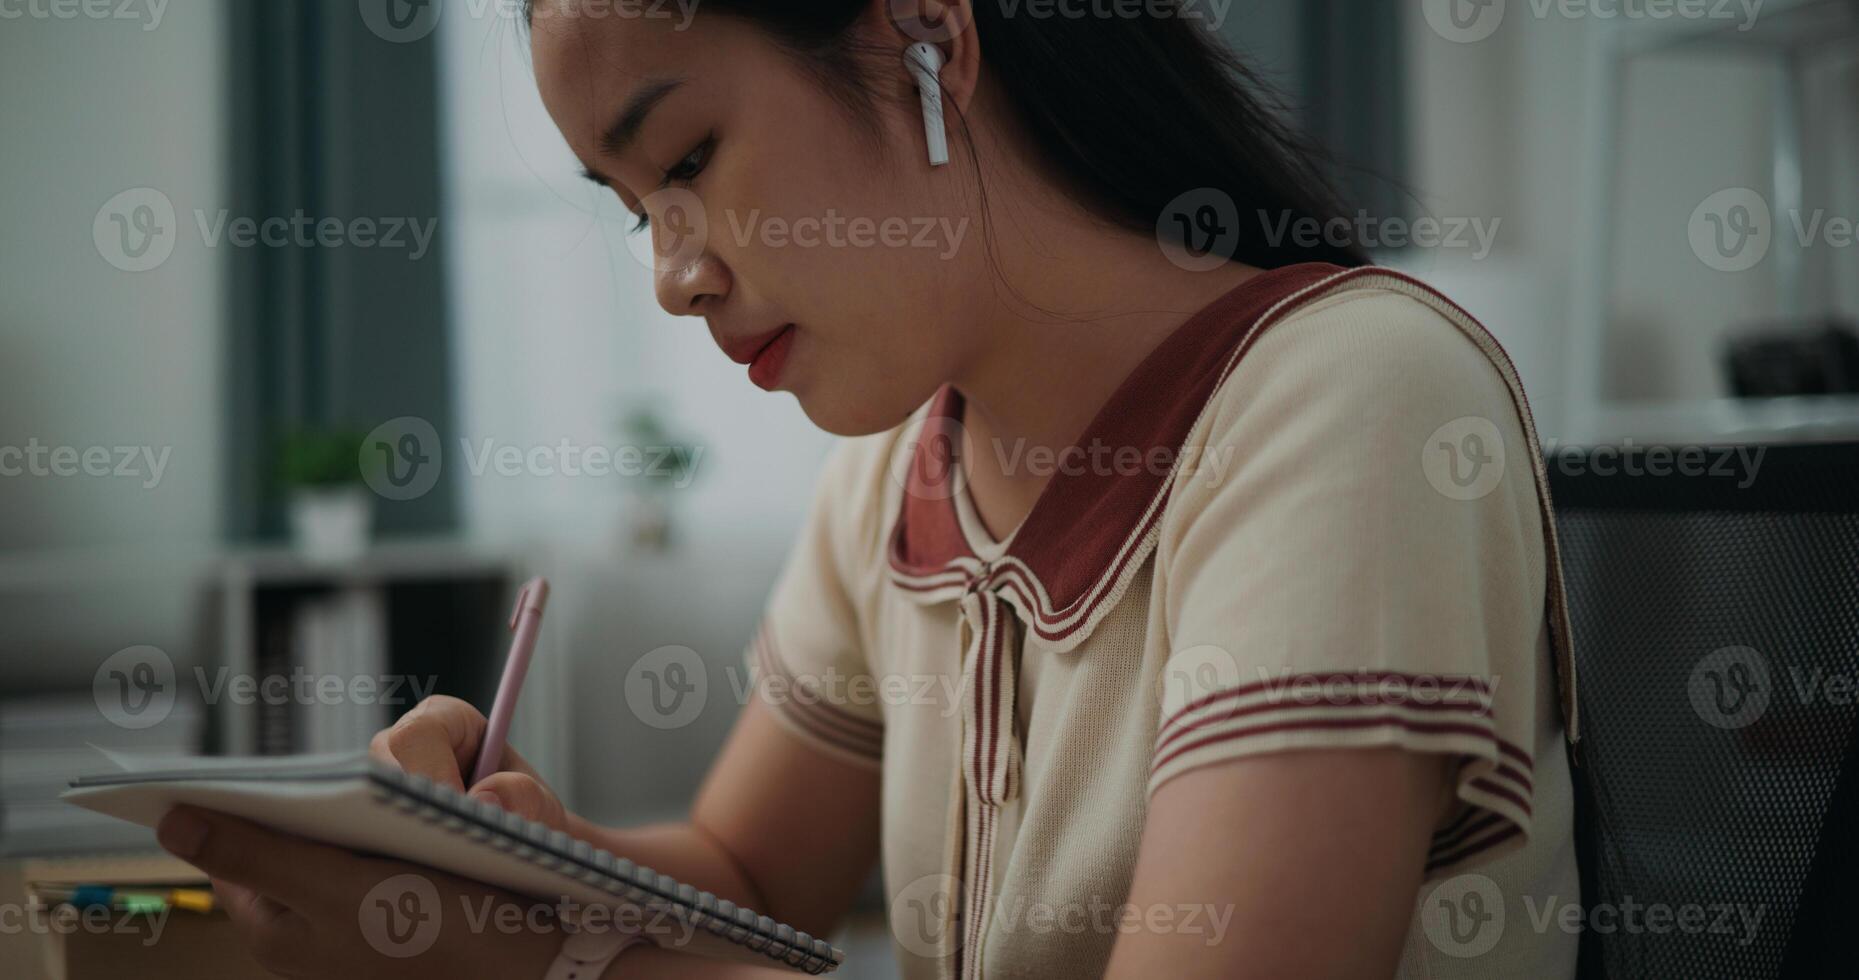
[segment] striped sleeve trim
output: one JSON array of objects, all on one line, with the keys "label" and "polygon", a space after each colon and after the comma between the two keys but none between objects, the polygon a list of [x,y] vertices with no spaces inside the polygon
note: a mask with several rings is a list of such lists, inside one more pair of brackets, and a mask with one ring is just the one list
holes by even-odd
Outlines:
[{"label": "striped sleeve trim", "polygon": [[752,642],[751,659],[755,669],[754,693],[787,728],[830,754],[873,768],[882,762],[884,727],[881,722],[862,717],[828,700],[815,683],[797,677],[780,655],[769,627],[764,622]]},{"label": "striped sleeve trim", "polygon": [[1521,845],[1530,831],[1533,809],[1533,761],[1529,753],[1498,735],[1492,712],[1492,690],[1474,677],[1450,683],[1400,673],[1336,675],[1296,675],[1213,692],[1189,702],[1165,718],[1157,734],[1148,791],[1151,796],[1168,779],[1207,764],[1278,751],[1314,748],[1394,746],[1458,757],[1456,794],[1462,805],[1452,822],[1433,834],[1426,866],[1429,876],[1454,872]]}]

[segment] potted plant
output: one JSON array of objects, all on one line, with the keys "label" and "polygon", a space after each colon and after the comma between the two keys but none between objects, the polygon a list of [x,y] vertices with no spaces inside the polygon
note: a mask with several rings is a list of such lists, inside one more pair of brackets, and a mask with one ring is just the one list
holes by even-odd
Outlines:
[{"label": "potted plant", "polygon": [[629,527],[629,536],[633,545],[645,550],[661,552],[670,548],[674,535],[672,492],[688,487],[694,477],[700,451],[692,444],[674,439],[658,410],[648,404],[641,404],[622,416],[618,428],[631,446],[641,451],[643,465],[633,481],[639,492],[635,494]]},{"label": "potted plant", "polygon": [[343,561],[358,557],[368,549],[373,501],[364,483],[359,456],[365,436],[346,430],[305,428],[287,434],[280,443],[278,477],[286,493],[293,544],[304,556],[316,561]]}]

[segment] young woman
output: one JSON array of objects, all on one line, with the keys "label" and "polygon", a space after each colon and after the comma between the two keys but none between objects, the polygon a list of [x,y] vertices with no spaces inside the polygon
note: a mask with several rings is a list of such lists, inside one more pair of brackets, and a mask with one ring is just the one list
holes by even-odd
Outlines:
[{"label": "young woman", "polygon": [[[657,298],[670,313],[702,318],[721,350],[843,440],[748,654],[760,682],[684,825],[614,830],[576,818],[518,757],[470,792],[817,935],[831,934],[875,863],[882,867],[901,974],[932,977],[1570,977],[1576,937],[1527,913],[1579,901],[1570,831],[1567,633],[1537,445],[1515,372],[1487,333],[1444,298],[1322,236],[1272,234],[1336,216],[1316,169],[1198,23],[1166,5],[1096,5],[1080,18],[993,0],[706,0],[689,27],[598,0],[541,0],[530,16],[534,65],[547,108],[593,180],[619,197],[655,236]],[[437,946],[405,961],[371,950],[356,926],[363,895],[394,874],[424,873],[451,904],[496,894],[476,884],[292,839],[210,813],[178,810],[161,827],[164,845],[213,873],[260,961],[286,976],[544,976],[562,946],[558,933],[477,929],[448,914]],[[378,756],[461,789],[485,725],[468,704],[435,698],[375,739]],[[611,978],[778,976],[771,968],[714,963],[655,942],[578,970]],[[919,248],[922,227],[969,230]],[[919,76],[940,95],[941,119],[920,99]],[[944,133],[951,162],[931,162]]]}]

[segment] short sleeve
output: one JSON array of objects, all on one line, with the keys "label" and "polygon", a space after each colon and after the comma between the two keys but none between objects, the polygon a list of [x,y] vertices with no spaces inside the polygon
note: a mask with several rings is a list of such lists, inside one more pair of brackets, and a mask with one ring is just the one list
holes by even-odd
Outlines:
[{"label": "short sleeve", "polygon": [[1224,384],[1192,437],[1204,441],[1203,465],[1177,474],[1157,549],[1170,651],[1161,680],[1163,706],[1148,791],[1197,766],[1257,754],[1316,748],[1391,747],[1454,759],[1452,811],[1435,829],[1427,870],[1434,878],[1522,846],[1533,824],[1533,750],[1543,725],[1558,726],[1549,657],[1543,508],[1523,408],[1489,354],[1453,321],[1416,299],[1387,290],[1365,290],[1332,298],[1266,331]]},{"label": "short sleeve", "polygon": [[881,707],[862,637],[860,604],[871,576],[864,572],[875,538],[875,521],[882,491],[871,472],[878,439],[842,440],[831,453],[818,479],[809,512],[772,591],[756,634],[744,655],[753,681],[751,694],[768,706],[781,725],[821,751],[867,767],[881,764],[884,728]]}]

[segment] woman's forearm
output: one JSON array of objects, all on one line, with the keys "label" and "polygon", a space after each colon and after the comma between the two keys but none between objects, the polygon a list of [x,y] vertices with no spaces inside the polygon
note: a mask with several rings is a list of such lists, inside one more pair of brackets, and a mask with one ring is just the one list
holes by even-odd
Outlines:
[{"label": "woman's forearm", "polygon": [[721,845],[695,825],[688,822],[663,823],[633,828],[613,828],[597,825],[577,816],[570,816],[570,833],[616,855],[737,904],[764,914],[778,915],[767,908],[762,891]]},{"label": "woman's forearm", "polygon": [[[570,817],[575,834],[616,854],[741,905],[780,918],[768,910],[760,890],[722,846],[693,823],[665,823],[633,828],[601,827],[578,817]],[[614,962],[599,980],[659,980],[663,978],[702,976],[719,980],[773,980],[794,975],[790,970],[704,958],[672,948],[656,945],[629,950]],[[678,936],[651,935],[654,944],[674,942]]]}]

